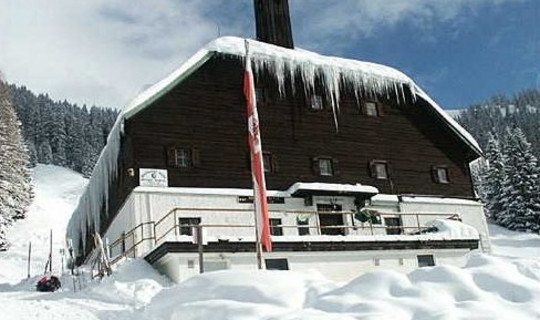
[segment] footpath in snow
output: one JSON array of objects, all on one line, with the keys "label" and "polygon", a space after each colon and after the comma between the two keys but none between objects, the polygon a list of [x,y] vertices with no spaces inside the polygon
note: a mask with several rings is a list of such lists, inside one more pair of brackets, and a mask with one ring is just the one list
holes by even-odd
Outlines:
[{"label": "footpath in snow", "polygon": [[[142,260],[128,261],[117,267],[113,275],[98,282],[87,282],[84,288],[74,293],[70,275],[62,276],[63,288],[56,293],[37,293],[33,287],[42,272],[47,257],[49,229],[53,228],[56,236],[54,241],[55,253],[61,247],[66,223],[86,180],[69,170],[50,166],[39,166],[33,171],[36,185],[36,198],[27,219],[19,222],[10,232],[10,239],[13,243],[11,251],[0,253],[0,319],[217,319],[399,319],[415,320],[430,319],[540,319],[540,236],[511,232],[491,225],[494,255],[490,256],[472,253],[465,268],[441,266],[420,269],[406,275],[391,271],[381,270],[362,275],[347,283],[339,283],[328,280],[318,273],[296,273],[292,271],[263,271],[257,272],[223,271],[209,273],[194,277],[180,284],[172,284]],[[31,239],[37,253],[32,265],[33,277],[26,281],[26,263],[27,243]],[[56,253],[55,272],[60,273],[59,256]]]}]

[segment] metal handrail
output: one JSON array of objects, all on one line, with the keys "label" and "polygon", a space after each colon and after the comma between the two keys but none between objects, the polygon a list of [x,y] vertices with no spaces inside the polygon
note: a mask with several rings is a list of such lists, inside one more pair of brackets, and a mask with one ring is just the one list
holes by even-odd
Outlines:
[{"label": "metal handrail", "polygon": [[[189,208],[175,207],[156,222],[152,221],[144,222],[140,223],[136,226],[126,232],[116,240],[108,245],[110,252],[119,245],[125,245],[126,239],[131,238],[131,246],[111,260],[111,263],[116,263],[121,259],[126,257],[133,252],[133,256],[136,257],[136,247],[147,241],[153,241],[154,245],[158,243],[174,230],[175,234],[180,226],[176,219],[178,211],[219,212],[253,213],[252,209],[205,208]],[[277,228],[301,228],[322,230],[325,229],[351,229],[355,230],[360,229],[369,229],[371,234],[374,235],[374,230],[380,229],[391,230],[400,230],[415,229],[421,232],[429,227],[420,225],[420,216],[446,216],[447,219],[456,219],[461,220],[460,215],[455,213],[439,212],[405,213],[407,212],[378,212],[378,216],[416,216],[417,226],[396,226],[374,225],[372,221],[368,220],[368,226],[363,225],[337,225],[333,226],[307,225],[277,225],[271,226]],[[356,212],[299,210],[273,210],[268,213],[283,214],[306,214],[315,215],[326,214],[333,215],[338,214],[355,216]],[[219,228],[255,228],[254,224],[219,224],[187,225],[182,224],[182,227]],[[158,236],[157,229],[169,216],[174,216],[173,224]],[[145,238],[144,231],[144,225],[151,225],[151,236]],[[139,228],[142,237],[136,242],[136,234]]]}]

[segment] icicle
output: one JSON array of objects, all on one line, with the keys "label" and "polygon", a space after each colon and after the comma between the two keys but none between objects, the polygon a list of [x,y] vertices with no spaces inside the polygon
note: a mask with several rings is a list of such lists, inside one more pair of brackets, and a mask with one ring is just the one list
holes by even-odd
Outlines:
[{"label": "icicle", "polygon": [[[75,243],[83,242],[83,250],[86,246],[86,235],[99,230],[101,222],[101,212],[102,204],[105,203],[105,210],[108,210],[108,206],[109,184],[113,181],[117,174],[118,157],[120,149],[120,142],[123,129],[123,115],[120,115],[116,121],[108,137],[106,146],[102,151],[94,169],[85,191],[81,197],[77,206],[68,224],[68,233]],[[87,230],[88,226],[94,230]],[[74,249],[78,251],[78,245]]]}]

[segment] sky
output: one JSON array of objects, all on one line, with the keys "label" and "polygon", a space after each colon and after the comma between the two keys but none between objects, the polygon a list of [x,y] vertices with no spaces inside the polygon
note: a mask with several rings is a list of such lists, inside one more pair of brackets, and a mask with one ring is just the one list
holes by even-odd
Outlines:
[{"label": "sky", "polygon": [[[0,70],[9,82],[24,86],[37,93],[48,93],[53,99],[121,109],[143,89],[165,77],[205,44],[218,36],[230,35],[255,38],[253,0],[94,0],[84,1],[62,0],[0,0]],[[324,54],[385,64],[396,68],[408,75],[445,109],[454,109],[481,102],[496,94],[512,94],[527,88],[540,88],[540,0],[289,0],[295,46]]]}]

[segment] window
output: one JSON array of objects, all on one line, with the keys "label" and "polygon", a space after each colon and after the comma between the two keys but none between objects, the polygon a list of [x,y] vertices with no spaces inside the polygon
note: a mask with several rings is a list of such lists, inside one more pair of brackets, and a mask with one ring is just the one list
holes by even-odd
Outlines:
[{"label": "window", "polygon": [[364,107],[364,114],[368,116],[372,116],[375,117],[379,116],[379,112],[378,108],[377,103],[373,102],[365,102]]},{"label": "window", "polygon": [[310,235],[310,230],[308,226],[309,224],[309,217],[303,218],[305,217],[297,217],[298,233],[300,236],[309,235]]},{"label": "window", "polygon": [[333,168],[332,159],[324,158],[322,158],[318,160],[319,172],[320,175],[325,176],[332,176],[334,173]]},{"label": "window", "polygon": [[282,221],[281,219],[275,218],[270,218],[270,231],[271,235],[278,236],[282,236],[283,234],[283,228],[281,227]]},{"label": "window", "polygon": [[185,235],[192,236],[193,234],[193,226],[200,225],[201,221],[201,218],[195,217],[188,217],[184,218],[180,218],[178,219],[179,223],[179,234],[181,235]]},{"label": "window", "polygon": [[372,161],[370,166],[371,168],[371,174],[373,178],[380,179],[389,179],[388,164],[386,161],[377,160],[373,160],[375,161]]},{"label": "window", "polygon": [[339,176],[338,165],[338,160],[329,156],[319,156],[312,158],[312,170],[315,175],[320,176]]},{"label": "window", "polygon": [[450,181],[449,182],[448,168],[445,166],[434,166],[432,169],[432,173],[434,181],[438,183],[445,184],[449,183]]},{"label": "window", "polygon": [[167,164],[169,167],[184,168],[189,168],[194,167],[198,165],[198,149],[194,148],[184,147],[167,147]]},{"label": "window", "polygon": [[418,266],[421,267],[435,266],[435,263],[433,255],[419,255],[417,256]]},{"label": "window", "polygon": [[192,159],[192,154],[191,149],[176,149],[175,158],[175,162],[176,166],[181,167],[192,167],[193,164]]},{"label": "window", "polygon": [[289,270],[288,261],[287,259],[283,258],[279,259],[265,259],[265,265],[267,270]]},{"label": "window", "polygon": [[318,95],[313,95],[310,99],[310,106],[312,110],[323,110],[324,108],[322,96]]}]

